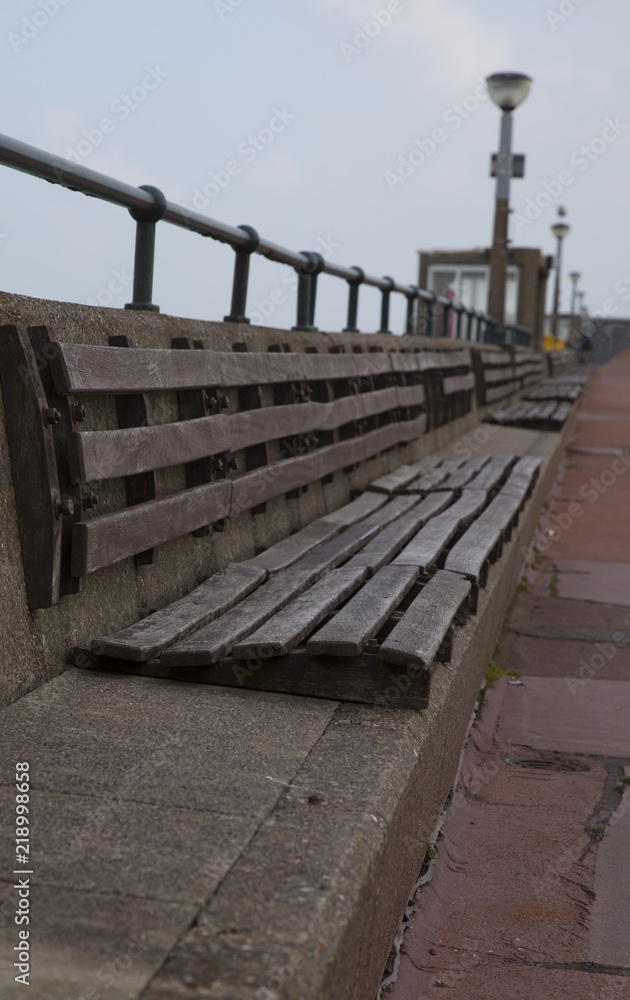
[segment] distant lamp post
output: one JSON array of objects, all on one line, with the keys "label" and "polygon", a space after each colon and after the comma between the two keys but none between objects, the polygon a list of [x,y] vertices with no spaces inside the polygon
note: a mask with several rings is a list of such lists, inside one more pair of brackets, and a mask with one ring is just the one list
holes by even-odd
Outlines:
[{"label": "distant lamp post", "polygon": [[512,113],[528,96],[533,79],[524,74],[509,72],[495,73],[485,79],[491,100],[502,110],[499,153],[493,159],[492,175],[497,178],[493,239],[490,257],[490,271],[487,312],[497,321],[500,330],[505,326],[505,295],[508,259],[508,225],[510,178],[524,176],[524,156],[512,156]]},{"label": "distant lamp post", "polygon": [[576,304],[578,293],[577,286],[582,275],[580,272],[574,271],[569,274],[569,277],[572,283],[571,307],[570,312],[572,316],[576,314]]},{"label": "distant lamp post", "polygon": [[[561,286],[562,256],[562,243],[564,239],[570,231],[570,226],[563,221],[558,221],[551,228],[552,233],[557,240],[556,263],[556,276],[554,300],[554,304],[552,318],[552,336],[556,342],[558,338]],[[558,215],[560,220],[566,215],[566,210],[561,207],[558,210]]]}]

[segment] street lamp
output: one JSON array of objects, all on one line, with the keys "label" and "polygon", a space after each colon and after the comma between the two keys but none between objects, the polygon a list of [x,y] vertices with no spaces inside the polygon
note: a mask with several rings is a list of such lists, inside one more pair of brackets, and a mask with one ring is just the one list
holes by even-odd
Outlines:
[{"label": "street lamp", "polygon": [[576,302],[578,293],[577,288],[578,283],[582,275],[580,272],[574,271],[569,274],[569,277],[572,283],[571,307],[570,312],[572,316],[575,315],[576,309]]},{"label": "street lamp", "polygon": [[487,88],[492,101],[502,110],[499,153],[496,159],[496,167],[493,173],[497,178],[493,239],[490,257],[490,272],[488,298],[488,313],[495,318],[501,330],[505,326],[505,295],[508,255],[508,222],[510,177],[523,175],[521,158],[518,172],[514,170],[516,158],[512,158],[512,112],[527,98],[533,80],[525,74],[509,72],[491,74],[486,80]]},{"label": "street lamp", "polygon": [[[552,336],[556,341],[558,338],[559,315],[560,305],[560,291],[562,259],[562,242],[570,231],[570,226],[564,222],[558,220],[551,228],[552,233],[556,238],[557,242],[556,265],[556,276],[553,313],[552,318]],[[566,213],[565,209],[561,207],[557,210],[559,218],[562,219]]]}]

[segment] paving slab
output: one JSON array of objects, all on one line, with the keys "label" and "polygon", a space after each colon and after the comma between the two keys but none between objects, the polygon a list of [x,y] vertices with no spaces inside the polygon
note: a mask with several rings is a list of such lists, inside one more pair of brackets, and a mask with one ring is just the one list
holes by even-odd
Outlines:
[{"label": "paving slab", "polygon": [[[627,788],[607,827],[597,853],[594,888],[595,898],[592,911],[589,941],[589,960],[600,964],[630,968],[630,788]],[[630,777],[630,767],[624,767],[625,777]]]},{"label": "paving slab", "polygon": [[613,604],[619,606],[630,607],[630,563],[562,559],[556,558],[555,563],[558,574],[557,588],[559,597],[579,600]]},{"label": "paving slab", "polygon": [[616,758],[630,758],[630,682],[581,678],[572,684],[564,678],[548,677],[527,677],[521,685],[508,687],[505,704],[497,732],[497,740],[504,745],[514,745],[570,753],[584,753]]},{"label": "paving slab", "polygon": [[[602,654],[602,648],[614,644],[620,633],[608,630],[582,629],[582,636],[590,633],[594,636],[591,642],[573,638],[575,632],[558,628],[559,636],[554,639],[542,636],[536,637],[521,633],[506,631],[502,638],[498,661],[504,670],[517,670],[524,678],[530,676],[567,678],[577,682],[585,678],[589,680],[593,677],[602,680],[630,681],[630,644],[615,646],[614,655],[609,659]],[[532,630],[542,632],[551,626],[532,626]]]}]

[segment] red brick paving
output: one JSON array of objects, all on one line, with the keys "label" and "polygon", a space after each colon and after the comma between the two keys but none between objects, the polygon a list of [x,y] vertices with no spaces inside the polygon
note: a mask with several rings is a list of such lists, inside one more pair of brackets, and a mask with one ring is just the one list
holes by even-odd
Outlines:
[{"label": "red brick paving", "polygon": [[[433,879],[416,894],[417,915],[403,942],[398,980],[389,996],[394,1000],[417,1000],[444,995],[459,1000],[604,1000],[630,997],[630,943],[625,932],[630,901],[621,897],[617,886],[630,883],[630,839],[614,833],[630,827],[613,789],[615,776],[630,759],[606,760],[608,750],[622,756],[630,752],[630,727],[621,723],[630,710],[630,646],[619,645],[604,665],[591,667],[605,633],[592,642],[589,630],[630,633],[630,469],[617,463],[615,454],[583,454],[579,449],[630,449],[630,350],[595,372],[583,398],[570,451],[553,487],[538,537],[540,550],[511,609],[499,657],[504,668],[518,667],[525,686],[508,686],[506,676],[487,695],[481,718],[468,743],[454,807],[441,832]],[[505,762],[510,756],[550,757],[546,743],[562,748],[562,756],[581,761],[588,769],[571,772],[526,770]],[[580,678],[579,701],[588,724],[577,723],[566,678]],[[544,750],[498,742],[494,721],[505,738],[528,739]],[[541,711],[531,714],[526,704],[535,694]],[[605,964],[609,956],[621,957],[623,968]],[[518,730],[524,711],[531,725]],[[604,488],[593,493],[595,478]],[[566,638],[549,638],[560,629]]]}]

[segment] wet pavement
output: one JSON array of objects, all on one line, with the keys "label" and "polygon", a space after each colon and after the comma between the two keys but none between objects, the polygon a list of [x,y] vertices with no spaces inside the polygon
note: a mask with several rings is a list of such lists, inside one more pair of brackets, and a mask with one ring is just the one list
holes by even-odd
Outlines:
[{"label": "wet pavement", "polygon": [[481,713],[471,731],[452,808],[439,837],[432,879],[416,893],[414,922],[403,939],[397,982],[384,998],[416,1000],[443,995],[461,1000],[497,1000],[630,998],[630,457],[630,350],[594,373],[584,394],[567,455],[556,479],[496,656],[506,674],[487,691]]}]

